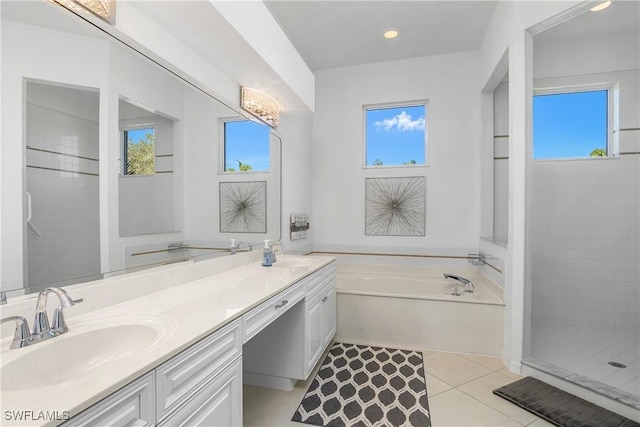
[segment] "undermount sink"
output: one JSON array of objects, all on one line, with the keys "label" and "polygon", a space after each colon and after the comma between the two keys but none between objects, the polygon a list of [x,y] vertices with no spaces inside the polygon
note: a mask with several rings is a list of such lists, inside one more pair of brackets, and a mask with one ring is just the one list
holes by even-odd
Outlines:
[{"label": "undermount sink", "polygon": [[317,265],[317,261],[311,258],[299,257],[292,258],[288,256],[287,258],[277,259],[277,261],[272,265],[277,268],[296,268],[296,267],[300,268],[304,267],[305,268],[311,267]]},{"label": "undermount sink", "polygon": [[126,363],[125,360],[138,357],[158,345],[172,333],[173,325],[170,321],[142,316],[137,318],[115,316],[94,321],[81,322],[75,326],[71,321],[69,333],[23,348],[3,352],[3,363],[0,372],[1,390],[6,391],[19,391],[58,385],[72,382],[76,379],[101,373],[101,368],[114,363]]}]

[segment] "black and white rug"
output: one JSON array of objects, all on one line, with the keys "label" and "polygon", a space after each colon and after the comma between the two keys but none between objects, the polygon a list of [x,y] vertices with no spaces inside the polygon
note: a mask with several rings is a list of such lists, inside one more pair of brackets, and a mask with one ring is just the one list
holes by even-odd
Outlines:
[{"label": "black and white rug", "polygon": [[319,426],[410,426],[431,427],[422,354],[420,352],[340,343],[335,343],[325,358],[322,365],[291,420]]}]

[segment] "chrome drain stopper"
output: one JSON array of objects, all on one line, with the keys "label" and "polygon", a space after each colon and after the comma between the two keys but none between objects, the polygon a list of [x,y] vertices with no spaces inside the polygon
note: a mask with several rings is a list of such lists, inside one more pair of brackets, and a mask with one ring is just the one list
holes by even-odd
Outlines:
[{"label": "chrome drain stopper", "polygon": [[620,368],[626,368],[627,366],[619,362],[613,361],[611,361],[607,363],[613,367]]}]

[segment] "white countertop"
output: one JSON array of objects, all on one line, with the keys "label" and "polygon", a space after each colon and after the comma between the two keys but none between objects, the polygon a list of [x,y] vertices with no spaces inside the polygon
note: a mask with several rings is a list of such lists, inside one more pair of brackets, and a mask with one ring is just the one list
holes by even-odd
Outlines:
[{"label": "white countertop", "polygon": [[[1,390],[0,395],[0,406],[2,410],[0,425],[58,425],[63,421],[31,420],[20,422],[6,419],[5,411],[35,411],[31,418],[35,418],[38,411],[68,411],[74,416],[177,354],[301,279],[331,262],[335,258],[323,256],[304,257],[315,261],[310,265],[289,268],[263,267],[257,262],[115,304],[74,317],[69,317],[67,321],[70,331],[65,335],[21,349],[8,350],[10,340],[2,339],[2,366],[52,343],[87,331],[88,326],[95,322],[116,322],[116,318],[149,321],[162,325],[163,335],[148,351],[123,358],[116,363],[105,363],[89,372],[62,382],[26,390]],[[279,255],[277,260],[284,261],[299,258]],[[65,355],[60,353],[58,363],[65,364]],[[23,313],[30,319],[33,313]]]}]

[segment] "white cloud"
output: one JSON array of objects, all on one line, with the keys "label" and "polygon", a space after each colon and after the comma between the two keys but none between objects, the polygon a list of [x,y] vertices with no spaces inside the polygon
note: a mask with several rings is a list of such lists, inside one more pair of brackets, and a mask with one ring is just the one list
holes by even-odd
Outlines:
[{"label": "white cloud", "polygon": [[384,130],[389,131],[395,128],[400,131],[425,130],[425,119],[426,118],[422,117],[412,121],[412,116],[403,111],[401,113],[391,118],[387,118],[381,121],[375,122],[375,126],[380,128],[384,128]]}]

